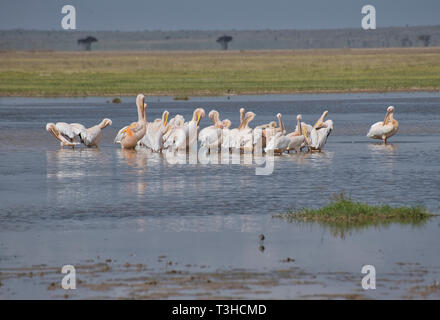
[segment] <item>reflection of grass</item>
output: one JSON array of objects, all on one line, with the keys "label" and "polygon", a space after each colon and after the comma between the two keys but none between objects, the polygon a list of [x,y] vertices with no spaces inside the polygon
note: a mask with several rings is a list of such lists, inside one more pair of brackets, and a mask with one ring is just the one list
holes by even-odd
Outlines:
[{"label": "reflection of grass", "polygon": [[354,201],[345,197],[342,193],[333,197],[328,205],[318,209],[309,209],[305,208],[297,210],[290,210],[286,213],[274,215],[273,217],[278,218],[285,219],[290,222],[317,222],[325,227],[329,227],[333,234],[343,237],[346,231],[359,230],[371,226],[386,226],[393,223],[406,224],[417,226],[423,225],[433,214],[429,212],[423,207],[392,207],[388,205],[371,205],[364,203]]},{"label": "reflection of grass", "polygon": [[0,52],[0,96],[83,96],[94,95],[117,96],[135,95],[140,92],[151,95],[190,96],[237,94],[251,94],[315,92],[386,91],[440,90],[440,48],[390,48],[383,49],[274,50],[270,51],[176,51],[160,52],[156,51],[140,52],[40,52],[6,51]]}]

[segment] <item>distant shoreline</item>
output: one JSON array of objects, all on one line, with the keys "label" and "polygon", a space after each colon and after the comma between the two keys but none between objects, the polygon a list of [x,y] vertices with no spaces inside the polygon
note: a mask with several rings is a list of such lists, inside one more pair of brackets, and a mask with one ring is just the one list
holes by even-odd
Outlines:
[{"label": "distant shoreline", "polygon": [[115,52],[0,51],[0,97],[76,97],[97,96],[118,97],[131,96],[141,92],[155,96],[172,96],[184,100],[188,97],[279,94],[344,93],[414,92],[418,91],[435,92],[440,90],[440,47],[425,48],[286,50],[224,51],[160,51]]},{"label": "distant shoreline", "polygon": [[[378,90],[366,90],[354,91],[356,90],[349,91],[345,90],[335,91],[308,91],[286,92],[272,92],[268,93],[254,92],[249,92],[231,95],[224,94],[220,95],[188,95],[188,100],[184,101],[190,101],[194,98],[207,98],[211,97],[215,98],[226,97],[261,96],[293,95],[291,96],[298,95],[343,94],[376,94],[399,93],[412,93],[416,92],[433,93],[439,93],[440,89],[422,89],[414,88],[412,89],[399,89],[386,91]],[[73,98],[94,98],[103,97],[107,98],[122,97],[135,97],[139,92],[135,93],[117,94],[106,94],[98,95],[94,94],[86,95],[16,95],[0,94],[0,98]],[[161,94],[146,92],[149,96],[160,98],[172,98],[175,96],[171,94]],[[182,101],[182,99],[172,99],[175,101]],[[113,103],[109,100],[109,104]]]}]

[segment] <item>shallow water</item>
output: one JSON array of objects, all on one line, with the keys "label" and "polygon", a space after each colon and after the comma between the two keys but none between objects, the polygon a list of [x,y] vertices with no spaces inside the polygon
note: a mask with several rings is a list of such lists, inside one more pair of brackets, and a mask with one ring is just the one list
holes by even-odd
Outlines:
[{"label": "shallow water", "polygon": [[[281,261],[287,257],[295,258],[295,266],[311,272],[325,284],[320,287],[271,286],[268,293],[255,296],[262,298],[294,298],[317,294],[357,292],[371,298],[398,298],[406,296],[413,283],[428,284],[440,279],[439,235],[440,220],[435,217],[422,227],[396,225],[348,232],[342,236],[315,224],[300,225],[271,218],[273,214],[295,207],[318,207],[326,204],[334,193],[343,192],[356,200],[395,205],[423,205],[433,212],[440,213],[440,179],[438,161],[440,154],[440,93],[399,93],[395,94],[352,94],[200,98],[183,101],[154,97],[147,99],[149,120],[159,118],[165,107],[173,115],[178,113],[189,119],[195,107],[218,110],[222,119],[229,118],[235,128],[239,121],[238,108],[243,107],[257,114],[252,126],[275,120],[276,113],[281,112],[289,131],[294,128],[297,114],[301,113],[305,122],[313,124],[325,108],[336,126],[322,154],[290,154],[275,158],[274,172],[267,176],[255,175],[255,165],[235,164],[169,164],[162,155],[143,150],[125,152],[112,143],[118,130],[137,118],[134,98],[123,98],[123,104],[108,104],[105,97],[66,99],[0,98],[0,268],[29,267],[42,264],[59,267],[66,264],[79,264],[91,259],[105,259],[143,263],[161,269],[156,257],[164,255],[181,264],[205,265],[208,270],[231,270],[235,268],[264,271],[286,267]],[[105,117],[112,119],[113,126],[105,129],[99,149],[60,149],[57,140],[44,129],[47,122],[67,121],[93,125]],[[365,137],[370,124],[383,120],[387,105],[395,105],[395,117],[400,123],[399,131],[385,147]],[[44,284],[17,279],[0,285],[0,298],[43,298],[52,296]],[[377,290],[363,291],[360,284],[361,267],[370,263],[377,268]],[[414,264],[425,273],[416,279],[402,271],[404,263]],[[321,274],[349,272],[352,280],[339,280]],[[74,298],[94,296],[89,290],[77,289]],[[260,232],[267,236],[263,244],[257,240]],[[114,291],[108,297],[125,296],[120,291]],[[209,119],[203,119],[200,126],[210,125]],[[389,277],[397,283],[386,285]]]}]

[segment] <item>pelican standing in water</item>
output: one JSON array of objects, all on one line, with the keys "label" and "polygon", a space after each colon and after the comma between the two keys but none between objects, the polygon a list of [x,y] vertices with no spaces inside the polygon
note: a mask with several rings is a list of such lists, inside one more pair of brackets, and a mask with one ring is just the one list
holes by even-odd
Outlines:
[{"label": "pelican standing in water", "polygon": [[99,124],[89,128],[87,128],[81,124],[75,123],[69,124],[74,128],[75,132],[78,136],[83,144],[89,147],[94,147],[98,148],[98,144],[99,144],[102,138],[102,129],[112,125],[112,120],[105,118]]},{"label": "pelican standing in water", "polygon": [[75,139],[78,135],[79,131],[77,131],[74,127],[67,123],[63,122],[59,122],[55,124],[53,123],[47,123],[46,126],[46,130],[54,135],[60,143],[60,145],[63,149],[65,146],[69,146],[73,148],[80,143],[76,142]]},{"label": "pelican standing in water", "polygon": [[239,128],[241,128],[244,122],[245,118],[245,110],[244,108],[240,108],[239,113],[240,111],[240,124],[238,128],[231,129],[230,130],[228,126],[228,129],[223,136],[222,143],[221,148],[222,146],[222,150],[230,150],[232,147],[233,149],[234,141],[237,137]]},{"label": "pelican standing in water", "polygon": [[138,122],[135,122],[121,129],[115,139],[115,143],[120,143],[123,149],[134,149],[140,139],[142,139],[146,132],[147,119],[146,118],[146,111],[147,105],[145,102],[145,97],[143,94],[139,94],[136,99],[136,101],[138,112]]},{"label": "pelican standing in water", "polygon": [[397,132],[399,125],[398,121],[393,118],[393,116],[395,109],[393,106],[388,106],[384,121],[380,122],[376,122],[376,123],[372,125],[367,135],[367,137],[375,139],[381,139],[385,145],[388,138],[392,136]]},{"label": "pelican standing in water", "polygon": [[145,135],[139,142],[149,148],[154,152],[161,152],[163,147],[163,137],[167,132],[169,127],[167,123],[168,122],[169,112],[165,110],[162,115],[162,119],[158,119],[153,122],[148,124]]},{"label": "pelican standing in water", "polygon": [[199,127],[199,123],[201,119],[205,117],[205,112],[203,108],[197,108],[193,113],[192,121],[185,122],[182,126],[175,128],[168,138],[163,148],[171,148],[172,151],[187,151],[190,145],[197,143],[197,139]]},{"label": "pelican standing in water", "polygon": [[231,148],[238,148],[245,153],[251,153],[253,150],[253,130],[249,127],[249,123],[255,118],[256,114],[252,112],[247,112],[244,119],[233,138]]},{"label": "pelican standing in water", "polygon": [[200,132],[198,136],[198,141],[200,142],[201,148],[208,150],[218,148],[221,146],[222,138],[223,122],[219,118],[219,113],[215,110],[211,110],[208,116],[212,121],[213,125],[204,128]]},{"label": "pelican standing in water", "polygon": [[307,129],[302,123],[302,117],[299,113],[297,116],[297,123],[296,130],[293,132],[288,134],[287,136],[290,140],[289,144],[286,150],[289,154],[290,150],[295,150],[296,153],[298,153],[298,148],[299,150],[302,146],[307,145],[310,143],[308,139]]},{"label": "pelican standing in water", "polygon": [[333,129],[333,120],[328,120],[324,121],[325,117],[328,115],[328,111],[326,109],[313,127],[310,134],[310,138],[309,151],[316,151],[321,152],[324,147],[329,136]]}]

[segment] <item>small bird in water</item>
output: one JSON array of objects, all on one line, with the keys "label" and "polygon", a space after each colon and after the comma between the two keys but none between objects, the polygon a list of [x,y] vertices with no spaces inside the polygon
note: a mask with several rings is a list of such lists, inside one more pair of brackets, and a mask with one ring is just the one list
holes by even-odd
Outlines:
[{"label": "small bird in water", "polygon": [[264,241],[265,239],[265,238],[264,234],[261,234],[258,236],[260,241]]}]

